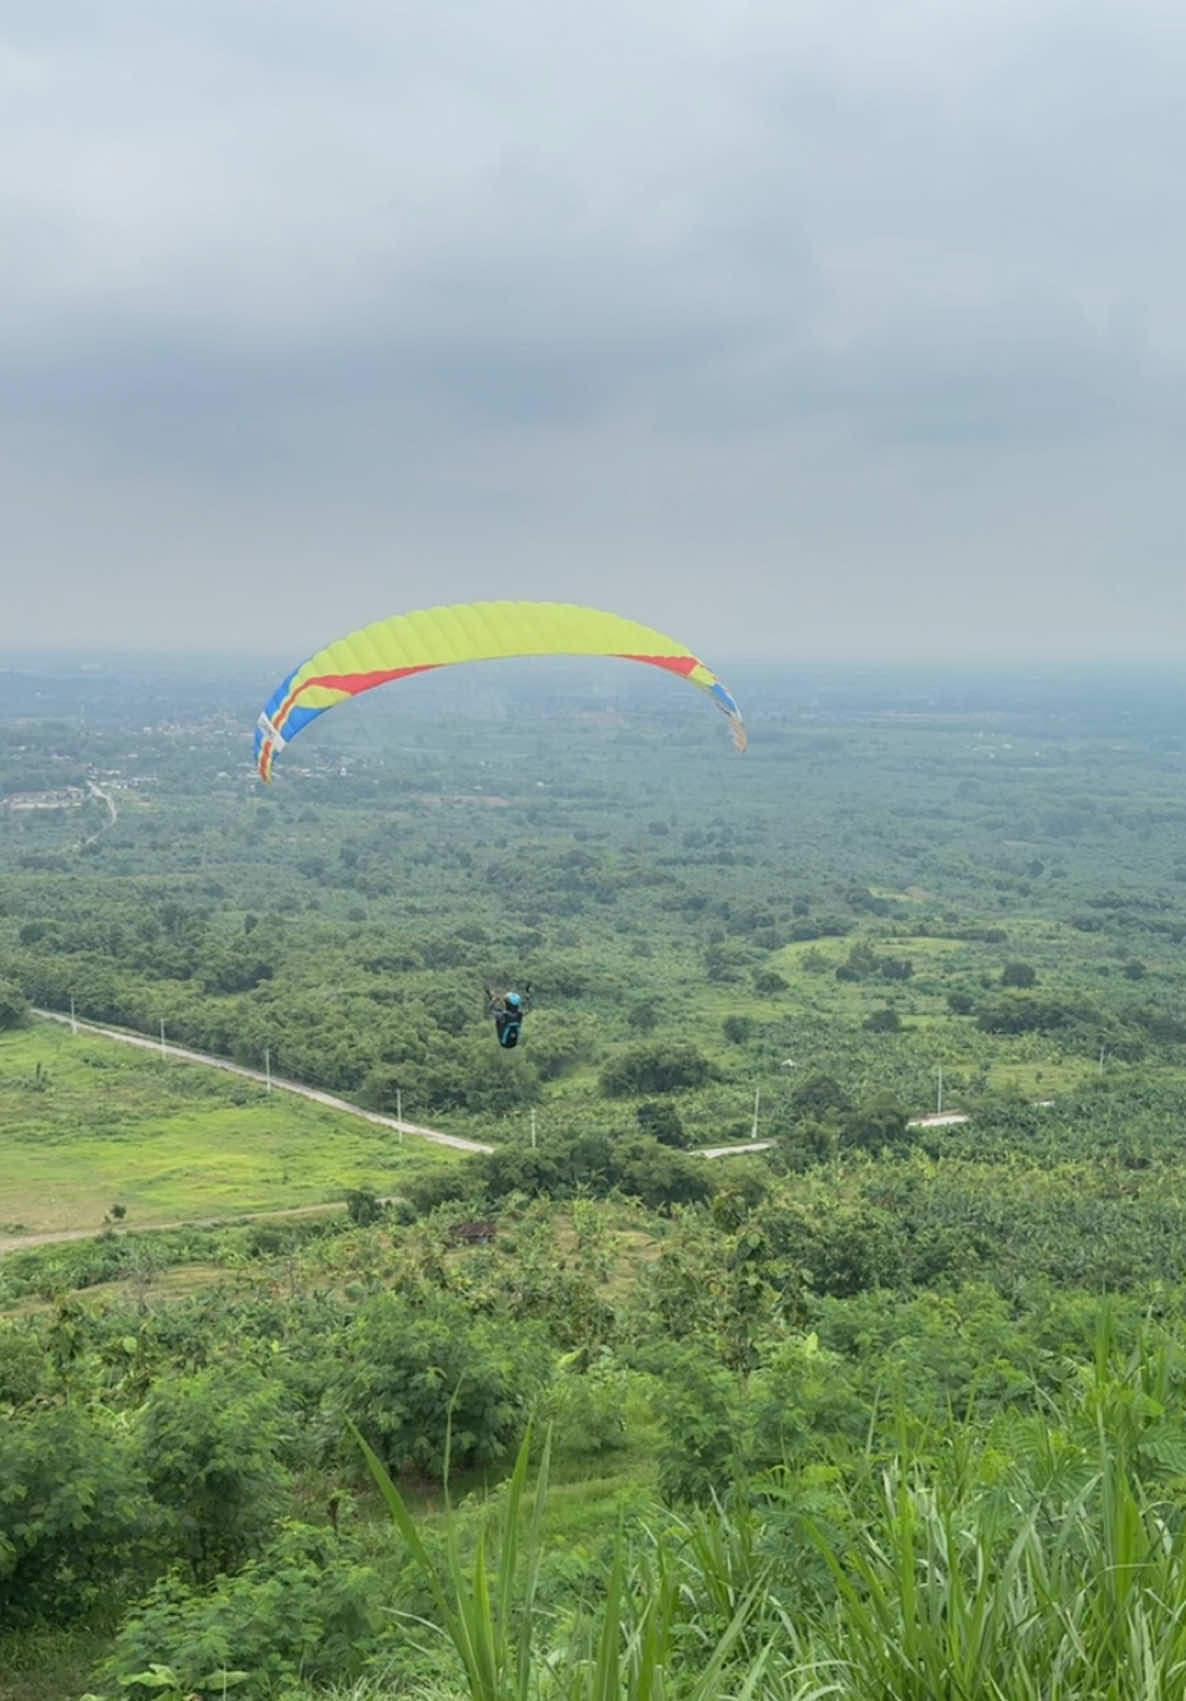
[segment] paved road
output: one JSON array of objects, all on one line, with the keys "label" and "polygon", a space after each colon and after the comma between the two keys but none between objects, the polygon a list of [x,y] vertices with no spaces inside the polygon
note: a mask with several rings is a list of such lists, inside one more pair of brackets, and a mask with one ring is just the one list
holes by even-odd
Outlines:
[{"label": "paved road", "polygon": [[[496,1149],[490,1145],[369,1111],[328,1093],[272,1075],[271,1086],[378,1125],[425,1140],[469,1152],[489,1153]],[[185,1227],[209,1227],[221,1222],[305,1216],[345,1208],[345,1201],[244,1213],[225,1211],[216,1217],[130,1224],[122,1233]],[[162,1051],[161,1041],[70,1017],[60,1012],[34,1007],[34,1016],[158,1054]],[[94,1238],[106,1230],[87,1228],[0,1237],[0,1254],[29,1247]],[[224,1059],[165,1042],[165,1055],[216,1068],[266,1086],[269,1078],[263,1073]]]},{"label": "paved road", "polygon": [[[145,1036],[97,1024],[59,1012],[35,1007],[32,1013],[39,1018],[141,1049],[214,1068],[267,1086],[269,1078],[265,1073],[216,1056]],[[272,1074],[270,1081],[272,1089],[288,1092],[368,1122],[435,1143],[472,1153],[493,1153],[495,1146],[366,1110],[327,1092]],[[138,1232],[184,1227],[206,1227],[230,1220],[236,1221],[305,1216],[345,1208],[345,1200],[322,1204],[246,1213],[227,1211],[217,1217],[134,1224],[119,1232]],[[106,1230],[89,1228],[0,1237],[0,1254],[24,1248],[93,1238]],[[696,1154],[712,1160],[766,1150],[775,1143],[769,1140],[699,1149]]]},{"label": "paved road", "polygon": [[698,1154],[708,1159],[715,1159],[728,1156],[765,1151],[772,1148],[776,1142],[769,1140],[765,1140],[699,1149]]},{"label": "paved road", "polygon": [[[453,1135],[421,1125],[366,1110],[334,1095],[273,1074],[269,1080],[273,1089],[290,1093],[380,1126],[432,1142],[468,1152],[489,1153],[496,1149],[489,1144]],[[264,1072],[236,1064],[226,1059],[166,1042],[163,1047],[159,1040],[70,1017],[60,1012],[34,1007],[33,1014],[42,1019],[69,1026],[138,1048],[219,1069],[262,1085],[268,1085],[269,1078]]]},{"label": "paved road", "polygon": [[[271,1084],[274,1089],[286,1091],[378,1125],[468,1152],[490,1153],[497,1149],[488,1143],[473,1140],[369,1111],[336,1096],[291,1080],[271,1075]],[[159,1054],[162,1050],[161,1042],[155,1038],[107,1027],[47,1009],[33,1007],[33,1014],[42,1019],[69,1026],[73,1023],[81,1030]],[[269,1081],[265,1073],[216,1056],[166,1042],[163,1048],[166,1054],[183,1060],[217,1068],[263,1085]],[[772,1140],[698,1149],[697,1154],[710,1159],[770,1149]]]},{"label": "paved road", "polygon": [[[776,1144],[771,1139],[732,1145],[700,1149],[700,1155],[710,1159],[770,1150]],[[955,1112],[933,1113],[908,1120],[907,1127],[921,1128],[962,1124],[971,1120],[969,1113]],[[1053,1100],[1035,1102],[1052,1105]]]}]

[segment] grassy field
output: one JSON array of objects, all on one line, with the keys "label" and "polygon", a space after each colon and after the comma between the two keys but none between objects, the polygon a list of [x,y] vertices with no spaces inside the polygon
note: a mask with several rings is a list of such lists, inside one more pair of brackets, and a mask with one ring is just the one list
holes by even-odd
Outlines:
[{"label": "grassy field", "polygon": [[349,1117],[321,1106],[201,1067],[153,1057],[91,1035],[72,1036],[64,1029],[39,1025],[0,1036],[0,1236],[100,1227],[115,1203],[124,1206],[129,1227],[219,1215],[309,1205],[340,1198],[353,1187],[392,1191],[407,1163],[455,1163],[459,1154]]}]

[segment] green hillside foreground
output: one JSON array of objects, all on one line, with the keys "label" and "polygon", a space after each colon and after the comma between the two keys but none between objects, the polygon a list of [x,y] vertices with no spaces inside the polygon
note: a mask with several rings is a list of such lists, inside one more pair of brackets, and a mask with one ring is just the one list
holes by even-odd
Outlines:
[{"label": "green hillside foreground", "polygon": [[100,1227],[114,1204],[122,1204],[127,1228],[229,1214],[276,1210],[339,1200],[352,1188],[392,1193],[408,1165],[451,1164],[457,1154],[292,1096],[194,1064],[159,1058],[88,1033],[37,1023],[28,1028],[0,1034],[0,1238]]}]

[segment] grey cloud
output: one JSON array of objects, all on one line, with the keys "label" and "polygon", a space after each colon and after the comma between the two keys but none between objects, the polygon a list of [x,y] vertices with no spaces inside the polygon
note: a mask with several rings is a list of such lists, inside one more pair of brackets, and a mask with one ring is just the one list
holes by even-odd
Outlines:
[{"label": "grey cloud", "polygon": [[1006,0],[955,8],[924,0],[877,12],[854,0],[541,8],[531,0],[404,8],[373,0],[217,0],[200,8],[121,0],[103,8],[17,0],[0,44],[0,483],[6,627],[13,637],[292,634],[373,616],[406,595],[591,594],[657,617],[666,605],[744,648],[1008,641],[1022,616],[1055,643],[1166,644],[1182,631],[1180,498],[1186,248],[1180,212],[1186,13],[1160,0]]}]

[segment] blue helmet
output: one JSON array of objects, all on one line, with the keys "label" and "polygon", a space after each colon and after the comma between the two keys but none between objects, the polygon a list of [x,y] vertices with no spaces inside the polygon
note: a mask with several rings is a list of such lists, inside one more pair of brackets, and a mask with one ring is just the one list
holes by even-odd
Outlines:
[{"label": "blue helmet", "polygon": [[505,1002],[509,1008],[516,1010],[520,1008],[522,1000],[520,995],[516,992],[509,992],[506,996]]}]

